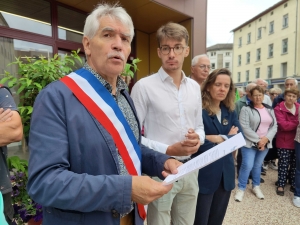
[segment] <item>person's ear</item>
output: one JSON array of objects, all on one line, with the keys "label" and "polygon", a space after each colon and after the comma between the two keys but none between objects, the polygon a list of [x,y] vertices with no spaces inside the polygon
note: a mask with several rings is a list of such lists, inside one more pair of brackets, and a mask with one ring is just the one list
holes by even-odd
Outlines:
[{"label": "person's ear", "polygon": [[187,57],[189,54],[190,49],[188,45],[184,50],[184,57]]},{"label": "person's ear", "polygon": [[86,36],[84,36],[82,42],[84,49],[85,54],[86,56],[90,56],[91,52],[91,44],[90,39]]},{"label": "person's ear", "polygon": [[159,47],[158,49],[157,47],[157,53],[159,58],[163,57],[162,56],[161,54],[162,54]]}]

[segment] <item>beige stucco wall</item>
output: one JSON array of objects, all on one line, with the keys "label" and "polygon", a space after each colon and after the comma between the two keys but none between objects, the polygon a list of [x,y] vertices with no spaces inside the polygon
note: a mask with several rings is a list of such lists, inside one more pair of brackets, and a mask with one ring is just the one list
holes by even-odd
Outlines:
[{"label": "beige stucco wall", "polygon": [[[234,32],[233,78],[234,82],[238,82],[237,77],[238,72],[242,73],[240,82],[246,82],[246,70],[250,71],[249,81],[255,80],[255,68],[260,68],[260,77],[264,79],[268,80],[267,73],[267,68],[269,65],[273,65],[273,75],[271,79],[282,78],[281,64],[287,62],[287,76],[299,75],[299,66],[296,61],[296,72],[295,69],[295,52],[297,55],[298,63],[299,61],[299,46],[300,42],[299,40],[300,34],[297,35],[297,50],[295,41],[296,35],[296,14],[297,8],[296,6],[297,0],[289,0],[286,8],[283,4],[274,9],[273,10],[273,15],[269,12],[260,17],[261,21],[260,22],[258,17],[256,20],[249,23],[240,29]],[[282,54],[282,40],[288,37],[288,51],[286,54]],[[272,58],[268,58],[268,45],[274,43],[273,56]],[[288,28],[282,28],[283,16],[288,14]],[[261,60],[256,62],[256,50],[261,47]],[[274,20],[274,33],[269,34],[269,23]],[[262,39],[257,39],[258,27],[262,27]],[[249,51],[251,56],[249,64],[246,64],[246,55]],[[251,32],[251,43],[247,45],[247,34]],[[242,56],[241,66],[238,66],[238,55]],[[240,37],[242,37],[242,47],[238,46]],[[298,34],[299,32],[299,23],[298,21]],[[299,11],[299,5],[298,7],[298,13]]]}]

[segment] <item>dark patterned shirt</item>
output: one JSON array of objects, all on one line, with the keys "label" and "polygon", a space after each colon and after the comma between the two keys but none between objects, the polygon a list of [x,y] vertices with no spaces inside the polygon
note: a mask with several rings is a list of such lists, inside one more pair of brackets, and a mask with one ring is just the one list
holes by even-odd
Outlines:
[{"label": "dark patterned shirt", "polygon": [[[132,130],[137,141],[139,140],[139,131],[138,124],[131,107],[125,97],[121,94],[121,90],[127,89],[127,84],[118,76],[117,80],[116,91],[116,95],[112,95],[112,86],[96,72],[86,63],[83,67],[85,69],[91,72],[102,84],[111,94],[114,98],[119,107],[123,114],[131,129]],[[118,153],[118,162],[120,170],[120,175],[127,175],[129,174],[124,164],[124,162],[119,153],[118,149],[116,147],[116,149]],[[133,209],[133,204],[130,211],[127,214]],[[122,215],[120,216],[122,217],[126,215],[126,214]]]}]

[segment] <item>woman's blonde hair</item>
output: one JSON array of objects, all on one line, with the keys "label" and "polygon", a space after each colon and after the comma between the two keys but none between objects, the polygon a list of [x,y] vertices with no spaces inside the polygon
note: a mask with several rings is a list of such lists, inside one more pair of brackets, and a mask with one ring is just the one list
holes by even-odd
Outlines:
[{"label": "woman's blonde hair", "polygon": [[222,69],[217,69],[211,72],[207,78],[204,82],[201,87],[202,91],[202,108],[206,110],[207,110],[209,115],[214,115],[217,113],[213,107],[212,102],[212,98],[208,90],[215,82],[217,78],[218,75],[228,75],[230,78],[230,84],[229,91],[226,97],[222,102],[229,110],[230,111],[234,111],[235,107],[235,88],[232,80],[231,73],[228,69],[224,68],[220,68]]}]

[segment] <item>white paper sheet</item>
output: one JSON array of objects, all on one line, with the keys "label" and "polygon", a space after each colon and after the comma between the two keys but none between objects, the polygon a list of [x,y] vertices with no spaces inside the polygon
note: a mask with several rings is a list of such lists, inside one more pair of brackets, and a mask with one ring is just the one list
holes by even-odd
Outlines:
[{"label": "white paper sheet", "polygon": [[178,168],[178,173],[176,174],[171,174],[164,179],[163,184],[167,185],[173,183],[178,180],[185,176],[194,171],[202,168],[221,158],[239,148],[245,145],[246,143],[242,134],[243,133],[238,133],[238,134],[221,143],[210,149],[198,156],[187,162],[179,167]]}]

